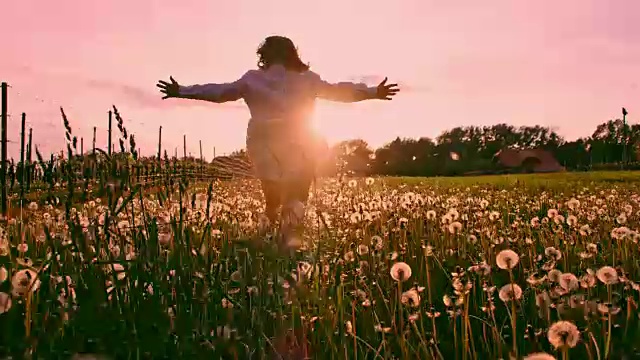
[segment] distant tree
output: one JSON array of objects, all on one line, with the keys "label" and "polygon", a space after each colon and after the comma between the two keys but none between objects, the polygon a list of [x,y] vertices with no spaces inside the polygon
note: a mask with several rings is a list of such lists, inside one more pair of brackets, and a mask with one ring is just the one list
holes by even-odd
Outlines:
[{"label": "distant tree", "polygon": [[371,163],[373,151],[370,148],[367,142],[361,139],[355,139],[343,141],[335,145],[330,149],[330,153],[336,165],[336,169],[340,172],[354,174],[364,175],[372,173]]}]

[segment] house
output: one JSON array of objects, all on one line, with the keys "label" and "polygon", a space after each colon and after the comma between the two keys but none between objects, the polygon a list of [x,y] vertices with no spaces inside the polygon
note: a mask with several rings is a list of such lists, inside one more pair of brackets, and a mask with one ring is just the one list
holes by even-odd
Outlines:
[{"label": "house", "polygon": [[515,169],[527,172],[556,172],[565,171],[564,167],[560,165],[551,152],[541,149],[505,149],[500,151],[494,156],[494,160],[500,165],[507,168]]}]

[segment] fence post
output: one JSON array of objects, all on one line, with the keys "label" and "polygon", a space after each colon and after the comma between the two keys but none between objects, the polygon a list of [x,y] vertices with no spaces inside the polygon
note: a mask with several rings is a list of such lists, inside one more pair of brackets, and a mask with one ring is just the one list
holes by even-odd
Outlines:
[{"label": "fence post", "polygon": [[158,147],[158,161],[161,161],[162,138],[162,126],[160,126],[159,129]]},{"label": "fence post", "polygon": [[203,141],[199,140],[199,146],[200,158],[201,164],[200,162],[201,176],[204,171],[204,165],[202,149],[202,142]]},{"label": "fence post", "polygon": [[110,156],[112,152],[112,112],[113,111],[109,110],[108,115],[109,119],[108,128],[108,155]]},{"label": "fence post", "polygon": [[27,191],[29,191],[33,175],[32,162],[31,164],[32,156],[32,128],[30,128],[29,131],[28,143],[27,152]]},{"label": "fence post", "polygon": [[187,155],[186,152],[186,135],[187,134],[183,135],[183,158],[185,158],[185,160]]},{"label": "fence post", "polygon": [[1,214],[3,218],[6,218],[8,210],[7,203],[7,186],[6,182],[7,164],[7,110],[8,105],[7,102],[8,83],[2,81],[1,86],[1,125],[0,123],[1,130],[1,136],[0,140],[1,146],[1,156],[0,185],[2,189],[1,192]]},{"label": "fence post", "polygon": [[95,153],[96,143],[96,128],[94,125],[93,130],[93,138],[92,149],[92,153]]},{"label": "fence post", "polygon": [[624,140],[623,155],[623,164],[626,165],[628,164],[628,135],[626,119],[627,112],[626,108],[622,107],[623,121]]},{"label": "fence post", "polygon": [[20,197],[21,205],[24,198],[25,176],[26,169],[25,162],[25,137],[26,113],[22,112],[21,131],[21,138],[20,161],[20,169],[21,167],[20,176]]},{"label": "fence post", "polygon": [[81,137],[80,142],[80,152],[81,156],[84,156],[83,137]]}]

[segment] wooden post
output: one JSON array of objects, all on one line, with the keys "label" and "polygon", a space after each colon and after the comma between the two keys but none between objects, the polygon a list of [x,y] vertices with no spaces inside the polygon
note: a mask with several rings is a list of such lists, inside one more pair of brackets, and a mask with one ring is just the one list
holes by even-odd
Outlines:
[{"label": "wooden post", "polygon": [[187,154],[186,153],[186,135],[187,134],[183,135],[183,158],[186,158]]},{"label": "wooden post", "polygon": [[113,111],[109,110],[108,115],[109,119],[108,128],[108,155],[111,155],[112,151],[112,112]]},{"label": "wooden post", "polygon": [[623,118],[623,127],[624,137],[623,158],[623,163],[626,165],[628,162],[628,153],[627,155],[628,149],[628,135],[626,119],[627,111],[623,106],[622,110]]},{"label": "wooden post", "polygon": [[28,143],[27,152],[27,191],[31,190],[30,189],[30,185],[32,180],[33,173],[32,172],[32,166],[31,162],[32,158],[32,128],[30,128],[29,131]]},{"label": "wooden post", "polygon": [[199,144],[200,160],[201,161],[200,166],[200,173],[202,174],[204,171],[203,152],[202,154],[202,142],[203,141],[199,140]]},{"label": "wooden post", "polygon": [[21,140],[20,161],[20,165],[21,169],[20,174],[20,201],[22,201],[24,197],[25,179],[25,173],[27,168],[25,165],[25,139],[26,113],[22,112],[21,131]]},{"label": "wooden post", "polygon": [[5,219],[8,211],[7,202],[7,186],[6,182],[7,166],[7,120],[8,112],[7,108],[8,106],[7,102],[8,84],[2,81],[1,86],[1,120],[0,126],[1,128],[1,136],[0,140],[1,146],[1,168],[0,172],[1,200],[1,214]]},{"label": "wooden post", "polygon": [[160,126],[159,129],[158,150],[158,161],[161,161],[161,157],[162,143],[162,126]]},{"label": "wooden post", "polygon": [[95,153],[96,143],[96,128],[94,125],[93,130],[93,136],[92,149],[92,153]]},{"label": "wooden post", "polygon": [[83,141],[83,137],[81,137],[80,142],[80,152],[81,156],[84,156],[84,150]]}]

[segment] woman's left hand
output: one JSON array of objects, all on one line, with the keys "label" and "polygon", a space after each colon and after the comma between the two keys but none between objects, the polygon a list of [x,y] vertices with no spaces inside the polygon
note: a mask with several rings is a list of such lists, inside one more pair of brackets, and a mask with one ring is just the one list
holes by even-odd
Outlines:
[{"label": "woman's left hand", "polygon": [[161,93],[165,94],[165,96],[161,98],[163,99],[179,97],[180,93],[179,89],[179,85],[177,81],[172,77],[170,77],[170,83],[165,81],[161,80],[158,82],[157,87],[160,88]]}]

